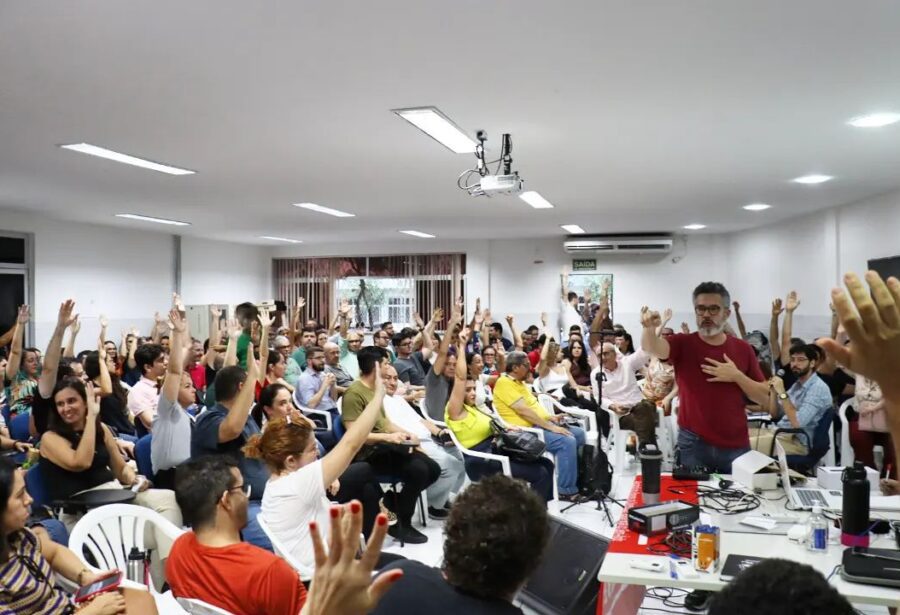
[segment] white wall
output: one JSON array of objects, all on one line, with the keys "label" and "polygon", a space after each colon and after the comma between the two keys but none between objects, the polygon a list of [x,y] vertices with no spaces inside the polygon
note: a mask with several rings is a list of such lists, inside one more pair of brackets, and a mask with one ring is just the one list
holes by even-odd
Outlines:
[{"label": "white wall", "polygon": [[[60,303],[67,298],[74,298],[83,324],[76,346],[79,350],[94,346],[99,332],[99,315],[104,314],[110,321],[110,337],[117,337],[122,329],[135,325],[148,334],[154,313],[168,311],[175,286],[173,237],[169,234],[54,220],[20,211],[3,211],[0,215],[0,230],[34,233],[34,303],[32,307],[35,335],[28,343],[44,348],[54,327]],[[185,303],[230,303],[268,298],[271,294],[269,254],[266,248],[184,238],[182,246],[182,287]]]}]

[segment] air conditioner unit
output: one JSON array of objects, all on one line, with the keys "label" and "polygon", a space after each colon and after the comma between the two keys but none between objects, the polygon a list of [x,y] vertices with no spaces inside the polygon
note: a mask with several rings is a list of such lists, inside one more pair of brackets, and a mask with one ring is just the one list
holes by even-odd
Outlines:
[{"label": "air conditioner unit", "polygon": [[673,240],[671,236],[666,234],[614,234],[612,235],[578,236],[567,239],[564,244],[564,248],[567,253],[577,254],[594,253],[619,254],[663,254],[671,252],[673,245]]}]

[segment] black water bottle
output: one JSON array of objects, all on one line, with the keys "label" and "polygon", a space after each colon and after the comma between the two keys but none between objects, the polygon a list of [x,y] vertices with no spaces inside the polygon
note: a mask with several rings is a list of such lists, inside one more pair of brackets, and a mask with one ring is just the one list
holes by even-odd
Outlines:
[{"label": "black water bottle", "polygon": [[841,541],[842,545],[850,547],[869,547],[869,526],[870,484],[863,461],[855,461],[854,466],[844,468],[842,475],[843,492],[842,511],[842,524]]},{"label": "black water bottle", "polygon": [[659,503],[662,454],[660,450],[653,444],[648,443],[641,446],[639,450],[639,454],[642,470],[642,497],[645,504]]}]

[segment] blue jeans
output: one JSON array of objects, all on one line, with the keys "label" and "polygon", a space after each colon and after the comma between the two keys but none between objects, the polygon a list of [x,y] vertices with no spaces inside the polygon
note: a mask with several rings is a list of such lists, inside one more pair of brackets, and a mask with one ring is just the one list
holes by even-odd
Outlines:
[{"label": "blue jeans", "polygon": [[68,546],[68,541],[69,533],[65,526],[61,521],[52,518],[48,518],[35,523],[36,526],[41,526],[47,532],[51,539],[56,543],[64,546]]},{"label": "blue jeans", "polygon": [[248,520],[247,524],[241,531],[243,540],[251,544],[270,551],[274,551],[270,541],[257,522],[257,517],[261,508],[261,501],[257,500],[251,500],[248,504]]},{"label": "blue jeans", "polygon": [[679,464],[689,468],[704,466],[711,472],[724,473],[731,473],[732,462],[741,455],[749,451],[750,447],[736,448],[723,448],[714,446],[704,441],[696,434],[683,428],[679,430],[677,443]]},{"label": "blue jeans", "polygon": [[567,427],[573,436],[564,435],[544,430],[546,448],[555,458],[558,471],[558,489],[560,495],[572,495],[578,493],[577,483],[578,471],[577,449],[585,444],[585,433],[583,429],[578,427]]}]

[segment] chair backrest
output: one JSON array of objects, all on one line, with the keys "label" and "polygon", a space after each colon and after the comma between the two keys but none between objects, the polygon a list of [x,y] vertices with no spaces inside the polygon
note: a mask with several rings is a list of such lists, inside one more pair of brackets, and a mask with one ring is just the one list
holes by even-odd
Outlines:
[{"label": "chair backrest", "polygon": [[312,579],[313,575],[313,571],[296,560],[288,549],[272,531],[263,519],[259,514],[256,518],[258,525],[269,539],[271,543],[275,553],[283,559],[299,573],[301,579],[306,581]]},{"label": "chair backrest", "polygon": [[48,506],[52,503],[47,489],[39,462],[27,470],[24,477],[27,492],[33,499],[33,505],[40,506]]},{"label": "chair backrest", "polygon": [[333,432],[336,438],[339,440],[342,438],[346,431],[345,427],[342,420],[342,415],[334,416],[333,423]]},{"label": "chair backrest", "polygon": [[8,426],[11,438],[15,440],[26,441],[30,439],[30,432],[29,428],[30,414],[19,414],[10,420]]},{"label": "chair backrest", "polygon": [[816,461],[823,456],[830,449],[830,442],[829,433],[832,427],[834,415],[834,411],[830,408],[823,415],[816,427],[813,433],[812,451],[810,451],[810,455],[815,457]]},{"label": "chair backrest", "polygon": [[148,434],[138,439],[134,448],[138,472],[153,481],[153,472],[151,458],[152,434]]},{"label": "chair backrest", "polygon": [[855,455],[850,440],[850,429],[848,416],[849,412],[855,410],[855,399],[851,397],[842,404],[838,411],[838,416],[842,426],[841,433],[840,460],[840,464],[845,467],[852,466],[855,459]]},{"label": "chair backrest", "polygon": [[194,599],[179,597],[175,599],[184,611],[193,615],[232,615],[229,611],[216,607],[198,599]]},{"label": "chair backrest", "polygon": [[[158,513],[148,508],[127,504],[110,504],[90,510],[80,519],[72,530],[69,541],[69,546],[85,565],[95,571],[113,569],[126,570],[129,551],[134,547],[144,551],[145,524],[149,522],[173,541],[186,531],[177,527]],[[91,556],[99,568],[93,567],[87,560],[84,554],[85,549]],[[151,582],[151,592],[155,591]]]}]

